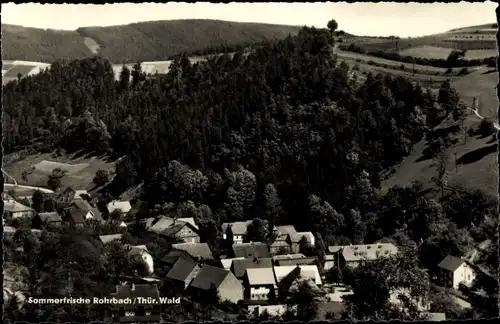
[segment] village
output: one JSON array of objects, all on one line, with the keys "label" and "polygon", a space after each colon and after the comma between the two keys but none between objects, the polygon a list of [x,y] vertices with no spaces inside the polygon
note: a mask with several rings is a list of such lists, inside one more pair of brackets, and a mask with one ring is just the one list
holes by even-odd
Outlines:
[{"label": "village", "polygon": [[[161,317],[161,305],[150,301],[165,297],[181,302],[189,300],[193,296],[207,296],[214,290],[220,301],[238,305],[252,317],[267,316],[279,319],[288,309],[284,302],[290,293],[297,290],[300,284],[307,284],[318,296],[318,319],[340,319],[344,308],[344,299],[353,294],[352,290],[342,282],[341,272],[347,268],[353,269],[362,264],[384,258],[391,258],[399,254],[399,248],[391,243],[381,243],[361,245],[328,246],[323,254],[318,252],[316,239],[312,232],[299,232],[291,225],[272,226],[266,238],[261,241],[252,241],[248,229],[253,226],[269,226],[266,221],[256,222],[252,220],[222,224],[221,229],[224,251],[215,256],[208,244],[200,239],[199,228],[193,217],[181,218],[159,215],[139,220],[142,231],[177,242],[169,246],[169,251],[162,256],[155,258],[145,245],[135,245],[124,244],[130,258],[144,263],[145,269],[131,278],[120,278],[114,293],[110,293],[109,297],[128,298],[141,297],[143,301],[140,305],[115,305],[108,317],[121,321],[158,321]],[[115,230],[109,234],[96,236],[102,245],[122,244],[123,235],[130,235],[130,228],[137,225],[136,215],[142,203],[138,198],[131,201],[114,200],[101,205],[85,191],[67,188],[56,193],[37,193],[46,199],[50,196],[55,203],[53,211],[37,213],[33,207],[33,198],[37,194],[3,195],[4,209],[3,221],[5,237],[15,238],[20,226],[29,226],[34,235],[40,237],[43,232],[59,231],[63,228],[80,230],[84,228],[91,229],[100,226],[112,226]],[[474,265],[475,258],[488,243],[464,256],[449,255],[432,269],[433,278],[439,285],[456,292],[455,299],[464,308],[472,307],[460,291],[460,287],[471,285],[480,268]],[[419,311],[433,321],[446,320],[445,314],[432,312],[430,304],[420,304]],[[14,284],[9,286],[9,276],[7,272],[3,298],[15,295],[22,300],[26,298],[21,290],[17,292]],[[161,296],[158,287],[166,282],[171,288],[171,295]],[[392,291],[390,301],[397,305],[401,291]],[[159,267],[165,269],[162,276],[154,271]]]}]

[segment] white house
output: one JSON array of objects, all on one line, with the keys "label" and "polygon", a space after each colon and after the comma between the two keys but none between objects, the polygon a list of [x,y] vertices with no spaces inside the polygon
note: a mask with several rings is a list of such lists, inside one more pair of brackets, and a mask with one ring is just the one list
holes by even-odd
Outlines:
[{"label": "white house", "polygon": [[223,239],[226,240],[228,239],[227,231],[231,228],[232,237],[234,245],[235,244],[239,244],[243,243],[244,238],[247,232],[247,228],[251,221],[246,221],[242,222],[224,223],[222,225],[222,229]]},{"label": "white house", "polygon": [[129,246],[129,256],[133,258],[135,258],[135,260],[139,259],[143,261],[144,261],[147,266],[148,270],[148,274],[152,274],[154,271],[154,266],[153,259],[150,253],[145,245],[139,245],[135,246]]},{"label": "white house", "polygon": [[443,285],[447,287],[451,287],[455,289],[458,289],[460,282],[466,285],[470,285],[472,283],[476,276],[475,270],[464,260],[460,259],[460,258],[448,255],[438,264],[440,280]]},{"label": "white house", "polygon": [[4,200],[4,213],[7,213],[10,217],[15,218],[27,217],[31,217],[35,214],[33,209],[18,202],[11,198],[8,198]]},{"label": "white house", "polygon": [[118,210],[119,210],[124,214],[128,213],[132,208],[132,207],[129,201],[113,201],[107,204],[107,209],[110,215],[113,211]]},{"label": "white house", "polygon": [[270,266],[269,268],[251,268],[246,270],[244,282],[246,287],[246,297],[252,300],[267,300],[269,294],[271,290],[275,290],[277,288],[276,281],[273,270]]}]

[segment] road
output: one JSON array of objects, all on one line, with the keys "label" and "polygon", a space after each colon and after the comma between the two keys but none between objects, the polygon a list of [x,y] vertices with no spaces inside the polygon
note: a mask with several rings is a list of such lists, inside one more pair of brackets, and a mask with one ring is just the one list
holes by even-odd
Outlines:
[{"label": "road", "polygon": [[12,180],[16,186],[18,184],[16,179],[8,174],[3,168],[1,169],[4,175]]}]

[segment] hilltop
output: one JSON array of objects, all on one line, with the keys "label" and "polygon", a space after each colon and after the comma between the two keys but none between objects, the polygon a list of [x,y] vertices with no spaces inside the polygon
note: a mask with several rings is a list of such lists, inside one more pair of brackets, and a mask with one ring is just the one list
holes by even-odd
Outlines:
[{"label": "hilltop", "polygon": [[344,38],[343,42],[349,44],[354,44],[363,48],[367,51],[383,51],[395,53],[405,56],[410,56],[418,58],[436,59],[443,58],[445,59],[453,49],[467,50],[465,59],[480,59],[497,55],[496,33],[497,29],[497,25],[492,23],[483,25],[463,27],[436,34],[413,38],[381,37],[352,36]]},{"label": "hilltop", "polygon": [[17,60],[34,61],[50,63],[58,59],[73,59],[92,56],[97,53],[115,63],[126,63],[140,61],[152,61],[165,60],[171,56],[185,52],[191,52],[213,46],[245,44],[267,40],[282,39],[290,34],[295,35],[301,27],[295,26],[278,25],[255,23],[243,23],[214,20],[186,20],[156,21],[136,23],[127,25],[104,27],[90,27],[80,28],[74,31],[66,31],[47,29],[30,28],[19,26],[2,24],[2,55],[4,60]]}]

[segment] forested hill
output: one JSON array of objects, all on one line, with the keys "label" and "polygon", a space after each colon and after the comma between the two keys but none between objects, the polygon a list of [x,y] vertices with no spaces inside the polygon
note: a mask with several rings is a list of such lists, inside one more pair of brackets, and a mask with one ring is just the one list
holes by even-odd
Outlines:
[{"label": "forested hill", "polygon": [[[168,76],[146,79],[140,70],[124,71],[121,80],[115,82],[110,62],[97,57],[52,65],[48,71],[4,85],[4,147],[7,153],[36,142],[44,149],[62,147],[70,152],[82,149],[99,153],[112,152],[118,156],[128,155],[117,168],[115,187],[119,192],[142,181],[151,186],[148,200],[159,204],[170,193],[183,191],[165,189],[163,177],[174,169],[175,161],[201,172],[200,185],[213,185],[224,192],[222,198],[205,197],[213,211],[226,212],[232,220],[244,218],[263,206],[253,203],[261,199],[266,183],[276,186],[286,202],[286,209],[298,222],[297,227],[325,231],[330,226],[312,218],[302,217],[308,206],[308,195],[315,193],[347,214],[356,209],[366,215],[373,207],[369,197],[380,184],[379,172],[399,162],[411,151],[412,145],[420,140],[428,128],[437,125],[458,102],[458,96],[449,84],[444,84],[438,98],[406,79],[370,75],[360,84],[347,65],[337,63],[332,53],[333,38],[328,30],[304,28],[297,36],[261,46],[248,56],[238,51],[233,57],[225,55],[192,65],[186,57],[174,60]],[[204,201],[202,191],[190,189],[186,196],[196,202]],[[231,171],[237,172],[231,190],[224,189]]]},{"label": "forested hill", "polygon": [[228,45],[246,44],[260,41],[282,39],[290,34],[295,35],[301,27],[253,23],[241,23],[216,20],[174,20],[168,21],[141,22],[127,25],[106,27],[92,27],[80,28],[75,31],[47,30],[2,24],[2,56],[4,60],[21,60],[51,63],[58,59],[73,59],[89,57],[96,53],[116,64],[142,61],[152,61],[165,60],[169,57],[184,52],[191,52],[207,48]]}]

